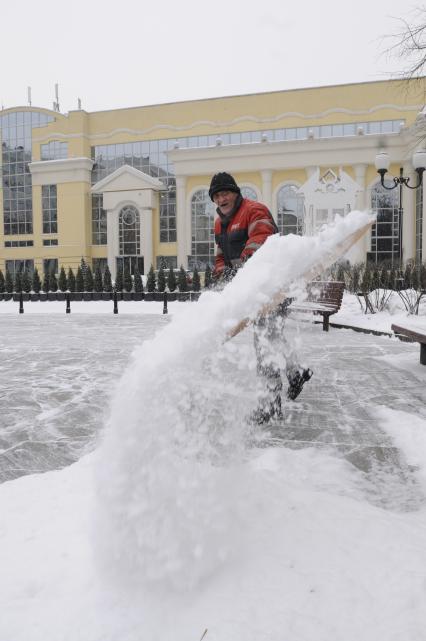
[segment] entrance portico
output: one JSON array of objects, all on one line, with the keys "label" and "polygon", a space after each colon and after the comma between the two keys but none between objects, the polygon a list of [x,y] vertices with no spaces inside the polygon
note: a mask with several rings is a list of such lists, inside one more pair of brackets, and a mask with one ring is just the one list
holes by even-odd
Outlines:
[{"label": "entrance portico", "polygon": [[[123,259],[128,258],[135,259],[139,256],[143,258],[144,270],[147,271],[153,262],[153,213],[159,210],[159,192],[168,190],[161,181],[129,165],[124,165],[92,186],[91,193],[103,195],[103,207],[107,213],[107,234],[108,242],[107,246],[108,264],[113,281],[116,277],[116,270],[117,258]],[[120,227],[123,224],[134,230],[134,238],[125,238],[125,232],[120,233]],[[135,222],[140,227],[135,229]]]}]

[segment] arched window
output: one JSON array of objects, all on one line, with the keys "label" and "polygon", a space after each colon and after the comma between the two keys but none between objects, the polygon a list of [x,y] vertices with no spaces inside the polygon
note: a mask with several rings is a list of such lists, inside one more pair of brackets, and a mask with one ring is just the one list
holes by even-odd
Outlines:
[{"label": "arched window", "polygon": [[242,186],[241,189],[241,193],[243,197],[251,200],[256,201],[258,200],[257,195],[257,194],[254,189],[248,186]]},{"label": "arched window", "polygon": [[[387,259],[393,263],[400,259],[400,232],[398,202],[398,189],[390,190],[386,190],[380,183],[376,183],[371,190],[371,209],[377,213],[377,222],[373,225],[371,235],[371,252],[369,258],[376,262],[380,262]],[[394,182],[384,181],[387,186],[392,186]]]},{"label": "arched window", "polygon": [[117,259],[117,266],[122,267],[128,262],[131,273],[133,273],[136,263],[141,273],[143,273],[143,260],[140,254],[140,217],[138,209],[131,205],[126,205],[120,210],[119,217],[119,251],[121,259]]},{"label": "arched window", "polygon": [[207,264],[212,265],[214,262],[214,251],[215,247],[214,238],[214,228],[215,206],[211,200],[206,189],[200,189],[192,195],[191,206],[192,236],[191,251],[191,255],[189,259],[189,267],[204,270]]},{"label": "arched window", "polygon": [[298,187],[295,185],[284,185],[279,191],[277,195],[277,222],[279,230],[282,235],[292,234],[302,235],[303,231],[304,207],[304,195],[297,193]]}]

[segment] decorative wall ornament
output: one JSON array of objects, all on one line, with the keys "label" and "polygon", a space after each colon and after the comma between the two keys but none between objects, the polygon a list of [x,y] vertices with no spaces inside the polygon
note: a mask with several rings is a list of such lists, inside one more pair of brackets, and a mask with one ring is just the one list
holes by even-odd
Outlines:
[{"label": "decorative wall ornament", "polygon": [[345,172],[340,167],[338,175],[330,167],[321,175],[318,167],[310,178],[299,188],[298,193],[303,194],[305,201],[305,234],[312,235],[318,232],[324,224],[331,222],[336,215],[345,215],[355,207],[356,198],[358,193],[363,188]]},{"label": "decorative wall ornament", "polygon": [[326,117],[331,114],[342,114],[358,116],[370,115],[382,110],[395,110],[401,112],[407,112],[418,111],[422,109],[423,105],[406,106],[391,104],[380,104],[368,109],[356,110],[344,108],[331,108],[321,112],[308,114],[296,111],[283,112],[272,117],[262,118],[254,116],[248,115],[241,116],[230,120],[217,121],[211,120],[198,120],[184,125],[178,126],[170,124],[158,124],[145,128],[132,129],[128,128],[117,128],[111,131],[94,134],[64,134],[60,132],[51,132],[46,135],[34,138],[35,142],[41,143],[54,137],[64,139],[80,138],[82,137],[89,140],[108,139],[120,134],[127,134],[135,136],[142,136],[150,134],[155,131],[164,131],[178,132],[189,131],[196,128],[205,126],[214,129],[228,127],[246,122],[258,124],[273,124],[287,118],[300,118],[307,121],[316,120]]}]

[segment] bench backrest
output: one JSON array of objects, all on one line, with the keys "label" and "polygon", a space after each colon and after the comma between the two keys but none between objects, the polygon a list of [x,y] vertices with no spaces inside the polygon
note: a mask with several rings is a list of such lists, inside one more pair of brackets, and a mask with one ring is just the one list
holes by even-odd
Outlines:
[{"label": "bench backrest", "polygon": [[345,287],[345,283],[341,281],[313,281],[307,284],[308,300],[334,306],[338,309],[340,309],[343,297]]}]

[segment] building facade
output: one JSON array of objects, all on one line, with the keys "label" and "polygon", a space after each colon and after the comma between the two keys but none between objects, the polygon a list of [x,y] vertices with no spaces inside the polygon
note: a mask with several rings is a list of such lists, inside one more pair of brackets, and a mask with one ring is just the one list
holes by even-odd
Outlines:
[{"label": "building facade", "polygon": [[80,109],[66,114],[34,107],[13,107],[0,111],[0,136],[2,145],[0,199],[0,269],[14,273],[21,268],[58,271],[61,266],[76,268],[83,257],[92,267],[109,265],[114,278],[117,268],[128,262],[132,270],[137,263],[143,274],[153,265],[203,269],[214,260],[213,220],[216,212],[207,195],[211,176],[218,171],[232,172],[246,196],[267,203],[282,233],[314,234],[337,214],[344,215],[352,209],[375,209],[379,215],[370,235],[359,242],[348,258],[353,261],[399,259],[417,261],[426,260],[425,210],[422,186],[415,190],[403,188],[403,212],[400,222],[399,189],[384,190],[374,165],[376,153],[386,149],[392,161],[386,184],[391,187],[401,167],[413,186],[418,178],[411,161],[414,150],[422,148],[425,131],[424,79],[409,82],[387,81],[303,89],[87,113]]}]

